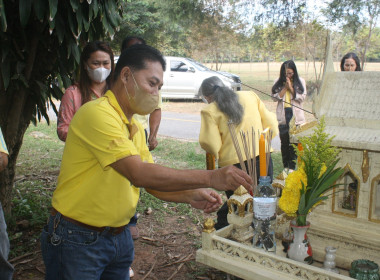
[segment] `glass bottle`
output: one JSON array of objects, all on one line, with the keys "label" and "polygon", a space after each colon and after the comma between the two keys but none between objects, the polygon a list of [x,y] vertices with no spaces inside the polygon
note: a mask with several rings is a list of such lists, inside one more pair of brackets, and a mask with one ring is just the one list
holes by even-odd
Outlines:
[{"label": "glass bottle", "polygon": [[259,183],[255,191],[253,199],[253,208],[254,215],[252,225],[254,231],[253,242],[253,246],[257,248],[262,248],[269,252],[276,252],[275,230],[276,226],[276,215],[277,199],[276,192],[271,183],[271,178],[268,176],[261,176],[259,179]]}]

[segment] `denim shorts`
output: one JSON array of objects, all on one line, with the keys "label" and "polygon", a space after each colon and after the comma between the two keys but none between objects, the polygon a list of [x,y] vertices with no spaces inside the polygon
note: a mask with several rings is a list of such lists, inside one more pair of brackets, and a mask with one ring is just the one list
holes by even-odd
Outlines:
[{"label": "denim shorts", "polygon": [[91,230],[74,224],[61,218],[61,214],[58,213],[54,216],[50,216],[48,223],[44,228],[41,235],[41,248],[46,270],[46,280],[94,280],[98,279],[105,280],[129,280],[129,269],[134,257],[134,249],[133,242],[128,226],[119,235],[113,235],[107,228],[102,232]]}]

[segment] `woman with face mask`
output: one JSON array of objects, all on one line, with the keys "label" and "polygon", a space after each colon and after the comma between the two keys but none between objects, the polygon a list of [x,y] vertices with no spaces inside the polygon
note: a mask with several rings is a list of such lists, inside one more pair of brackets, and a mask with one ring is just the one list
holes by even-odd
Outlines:
[{"label": "woman with face mask", "polygon": [[87,102],[101,97],[111,86],[112,77],[114,66],[114,58],[112,50],[107,42],[95,41],[87,44],[83,50],[80,60],[80,66],[79,81],[73,85],[66,89],[64,96],[62,98],[58,116],[57,127],[57,133],[60,140],[66,141],[68,129],[71,120],[78,109]]}]

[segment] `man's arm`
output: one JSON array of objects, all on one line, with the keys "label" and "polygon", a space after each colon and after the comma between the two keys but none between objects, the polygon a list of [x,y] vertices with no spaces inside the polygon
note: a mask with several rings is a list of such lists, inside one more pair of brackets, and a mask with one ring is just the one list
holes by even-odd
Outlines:
[{"label": "man's arm", "polygon": [[150,151],[155,149],[155,148],[158,144],[158,142],[156,138],[158,131],[161,119],[161,108],[157,108],[150,114],[149,119],[149,131],[150,131],[148,139],[148,146]]},{"label": "man's arm", "polygon": [[253,188],[251,186],[253,182],[250,176],[243,171],[233,166],[229,166],[215,170],[180,170],[168,168],[161,165],[142,162],[140,156],[130,156],[119,160],[109,165],[129,180],[134,186],[148,188],[159,191],[167,192],[187,190],[202,188],[209,188],[211,187],[221,191],[230,190],[234,190],[241,185],[249,191]]},{"label": "man's arm", "polygon": [[219,208],[222,203],[222,199],[218,193],[210,189],[203,189],[192,190],[173,192],[161,192],[153,190],[148,188],[145,190],[149,193],[162,200],[173,202],[182,203],[188,203],[194,208],[203,210],[206,213],[210,213],[215,211],[219,209]]},{"label": "man's arm", "polygon": [[0,172],[3,171],[8,164],[8,155],[6,153],[0,152]]}]

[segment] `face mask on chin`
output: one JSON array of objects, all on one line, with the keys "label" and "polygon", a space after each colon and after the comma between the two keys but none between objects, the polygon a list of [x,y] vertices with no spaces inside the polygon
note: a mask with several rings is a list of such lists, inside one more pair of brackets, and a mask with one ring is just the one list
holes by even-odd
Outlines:
[{"label": "face mask on chin", "polygon": [[134,81],[134,90],[135,94],[133,98],[130,96],[128,91],[126,85],[124,84],[125,89],[128,97],[129,103],[130,108],[134,111],[134,113],[141,115],[147,115],[154,111],[157,107],[159,102],[159,95],[157,94],[151,94],[147,92],[146,92],[138,86],[134,77],[132,73],[132,77]]},{"label": "face mask on chin", "polygon": [[107,69],[103,67],[101,67],[93,69],[88,66],[87,67],[87,71],[90,78],[92,80],[95,82],[101,83],[107,79],[110,74],[111,70],[112,69]]}]

